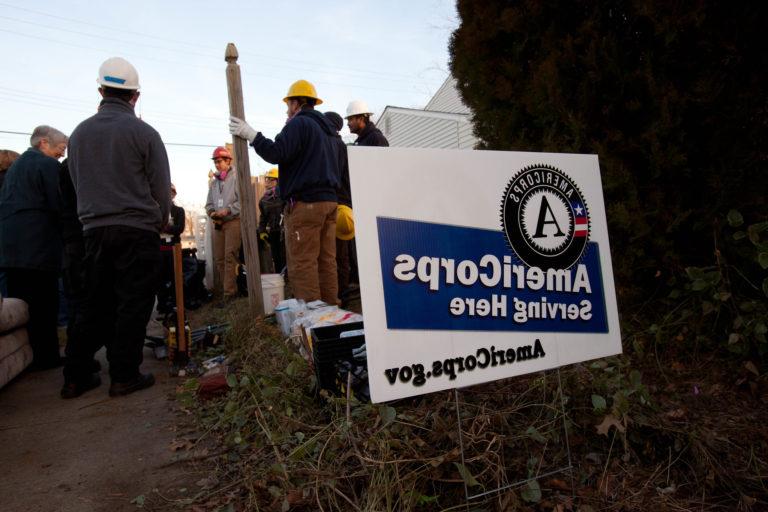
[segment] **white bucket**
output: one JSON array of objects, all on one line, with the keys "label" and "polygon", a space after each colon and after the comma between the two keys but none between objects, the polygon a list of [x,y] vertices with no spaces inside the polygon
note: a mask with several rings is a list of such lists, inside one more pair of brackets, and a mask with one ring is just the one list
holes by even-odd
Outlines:
[{"label": "white bucket", "polygon": [[262,274],[261,279],[265,314],[269,314],[273,313],[275,308],[280,302],[284,300],[284,280],[281,274]]}]

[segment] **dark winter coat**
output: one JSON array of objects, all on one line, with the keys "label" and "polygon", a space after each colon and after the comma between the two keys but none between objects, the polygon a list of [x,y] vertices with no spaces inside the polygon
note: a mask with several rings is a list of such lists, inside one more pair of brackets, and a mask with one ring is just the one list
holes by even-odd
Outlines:
[{"label": "dark winter coat", "polygon": [[69,174],[68,163],[68,159],[61,163],[59,175],[60,220],[62,237],[64,243],[82,242],[83,238],[83,229],[77,213],[77,199],[73,183]]},{"label": "dark winter coat", "polygon": [[161,245],[171,246],[180,242],[180,237],[185,228],[185,211],[182,207],[178,206],[174,203],[171,203],[170,217],[170,221],[161,234]]},{"label": "dark winter coat", "polygon": [[267,191],[262,197],[259,202],[260,218],[258,228],[259,233],[274,233],[279,232],[281,225],[281,220],[284,204],[284,202],[277,191],[271,192]]},{"label": "dark winter coat", "polygon": [[339,185],[338,172],[338,148],[333,140],[337,133],[330,121],[321,113],[312,109],[304,109],[295,115],[272,141],[258,132],[252,144],[257,154],[267,162],[279,165],[279,187],[281,198],[285,201],[293,200],[306,202],[337,201],[337,189]]},{"label": "dark winter coat", "polygon": [[358,136],[354,144],[358,146],[373,146],[388,147],[389,145],[388,141],[381,131],[378,129],[372,121],[368,120],[365,127]]},{"label": "dark winter coat", "polygon": [[343,141],[338,134],[335,141],[339,151],[339,165],[338,163],[340,186],[337,191],[338,199],[338,203],[352,208],[351,189],[349,173],[348,153],[346,144]]},{"label": "dark winter coat", "polygon": [[59,191],[59,181],[60,163],[55,159],[47,156],[35,148],[29,148],[14,163],[7,172],[0,196],[0,268],[16,268],[57,272],[61,268],[62,244],[59,220],[60,208]]}]

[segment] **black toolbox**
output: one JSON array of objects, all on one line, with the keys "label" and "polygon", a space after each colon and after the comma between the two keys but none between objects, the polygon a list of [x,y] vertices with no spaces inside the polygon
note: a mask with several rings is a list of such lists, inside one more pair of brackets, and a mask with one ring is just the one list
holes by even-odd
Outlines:
[{"label": "black toolbox", "polygon": [[319,389],[325,389],[340,397],[346,385],[346,374],[351,371],[355,375],[359,376],[367,370],[367,361],[363,358],[354,356],[353,351],[365,345],[365,336],[361,334],[343,337],[341,333],[363,329],[363,321],[343,324],[313,328],[311,332],[312,340],[312,352],[315,372]]}]

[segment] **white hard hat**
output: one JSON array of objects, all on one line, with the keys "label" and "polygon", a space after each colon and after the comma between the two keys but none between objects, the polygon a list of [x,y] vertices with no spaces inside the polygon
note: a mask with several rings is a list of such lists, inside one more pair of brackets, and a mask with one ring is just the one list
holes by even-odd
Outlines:
[{"label": "white hard hat", "polygon": [[371,115],[373,114],[364,101],[360,100],[352,100],[347,107],[345,119],[352,116],[359,115],[367,114]]},{"label": "white hard hat", "polygon": [[140,88],[138,74],[134,66],[124,59],[119,57],[113,57],[103,62],[99,69],[99,76],[97,81],[100,85],[117,89],[132,90],[137,90]]}]

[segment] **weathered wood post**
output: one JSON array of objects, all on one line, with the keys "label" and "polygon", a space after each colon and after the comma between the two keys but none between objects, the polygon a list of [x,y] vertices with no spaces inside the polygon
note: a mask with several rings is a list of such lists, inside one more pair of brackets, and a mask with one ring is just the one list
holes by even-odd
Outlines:
[{"label": "weathered wood post", "polygon": [[186,320],[185,315],[183,270],[182,251],[181,242],[173,244],[173,254],[175,298],[177,319],[177,335],[176,344],[177,352],[175,362],[180,364],[180,368],[187,364],[190,352],[186,335]]},{"label": "weathered wood post", "polygon": [[[255,196],[251,182],[248,152],[248,143],[240,137],[233,136],[233,146],[237,172],[239,197],[241,209],[241,228],[247,274],[247,284],[250,308],[253,314],[257,316],[263,316],[265,311],[264,306],[259,262]],[[245,120],[242,86],[240,69],[237,63],[238,55],[237,49],[233,43],[228,43],[225,54],[227,83],[229,100],[230,114],[239,118]]]}]

